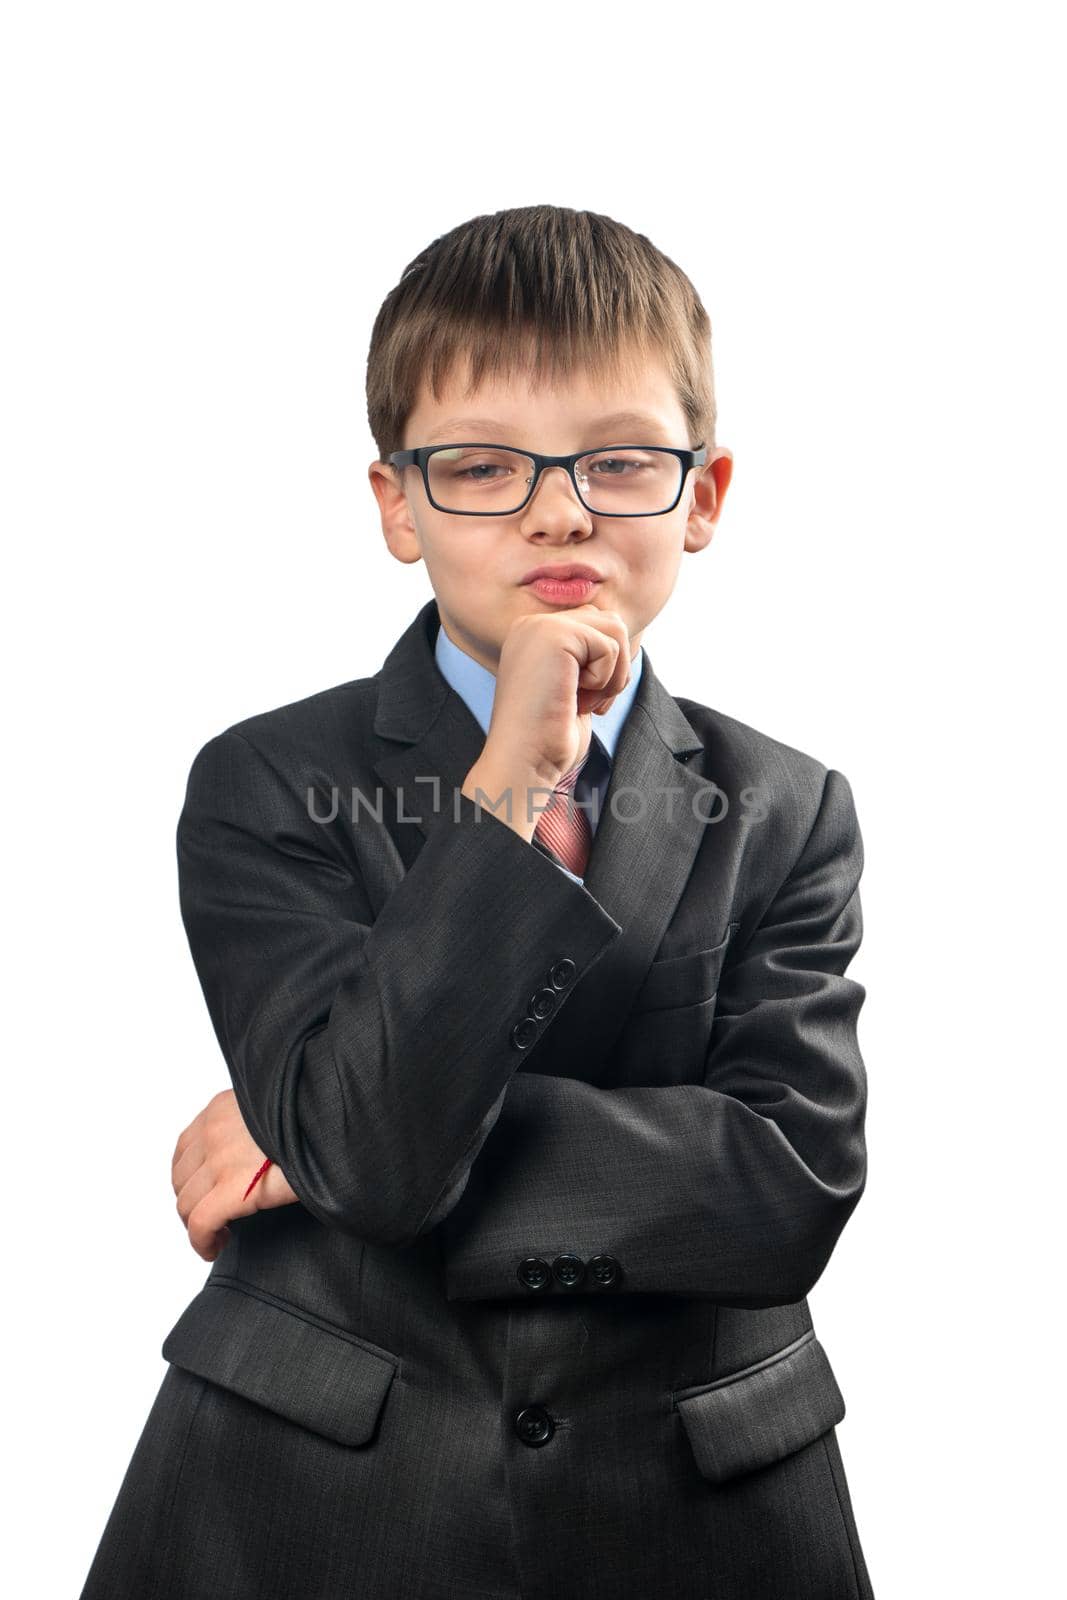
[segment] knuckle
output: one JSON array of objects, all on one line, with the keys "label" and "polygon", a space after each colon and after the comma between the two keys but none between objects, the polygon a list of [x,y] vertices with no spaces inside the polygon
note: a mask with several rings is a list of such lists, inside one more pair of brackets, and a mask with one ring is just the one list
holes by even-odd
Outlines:
[{"label": "knuckle", "polygon": [[205,1208],[205,1201],[201,1200],[189,1212],[187,1220],[187,1227],[191,1238],[195,1236],[202,1243],[212,1232],[210,1216]]}]

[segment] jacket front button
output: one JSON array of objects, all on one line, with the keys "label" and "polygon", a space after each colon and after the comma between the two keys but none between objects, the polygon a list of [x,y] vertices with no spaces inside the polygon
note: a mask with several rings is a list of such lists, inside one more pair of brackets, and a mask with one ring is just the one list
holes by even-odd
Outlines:
[{"label": "jacket front button", "polygon": [[563,1287],[568,1289],[576,1287],[582,1283],[585,1277],[586,1269],[585,1263],[579,1256],[571,1254],[565,1254],[557,1257],[553,1263],[553,1272],[556,1279]]},{"label": "jacket front button", "polygon": [[590,1259],[588,1267],[593,1286],[601,1288],[616,1287],[621,1277],[621,1267],[617,1259],[609,1255],[601,1254]]},{"label": "jacket front button", "polygon": [[512,1029],[510,1037],[515,1047],[521,1050],[527,1049],[539,1035],[536,1019],[525,1015]]},{"label": "jacket front button", "polygon": [[551,1280],[551,1273],[547,1263],[542,1258],[532,1257],[523,1260],[518,1266],[517,1273],[520,1282],[527,1289],[538,1291],[548,1287]]},{"label": "jacket front button", "polygon": [[549,972],[549,981],[556,990],[562,990],[570,983],[576,972],[576,964],[571,958],[563,957],[554,963]]},{"label": "jacket front button", "polygon": [[515,1431],[522,1442],[532,1447],[539,1447],[548,1442],[555,1430],[555,1425],[551,1417],[544,1407],[537,1405],[530,1405],[522,1409],[516,1416],[514,1420]]}]

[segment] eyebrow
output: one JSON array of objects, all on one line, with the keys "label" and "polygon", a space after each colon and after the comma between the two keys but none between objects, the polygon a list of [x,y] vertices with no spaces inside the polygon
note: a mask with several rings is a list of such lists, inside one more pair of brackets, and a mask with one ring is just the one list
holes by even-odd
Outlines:
[{"label": "eyebrow", "polygon": [[[463,416],[448,419],[426,435],[426,443],[463,442],[463,430],[469,433],[471,442],[487,442],[492,435],[503,436],[509,429],[497,419],[479,417]],[[634,411],[620,411],[590,420],[589,429],[600,431],[633,427],[664,433],[662,420],[649,413]],[[620,439],[603,441],[623,443],[627,441]],[[653,442],[642,438],[630,442]],[[487,436],[484,441],[479,438],[481,432]]]}]

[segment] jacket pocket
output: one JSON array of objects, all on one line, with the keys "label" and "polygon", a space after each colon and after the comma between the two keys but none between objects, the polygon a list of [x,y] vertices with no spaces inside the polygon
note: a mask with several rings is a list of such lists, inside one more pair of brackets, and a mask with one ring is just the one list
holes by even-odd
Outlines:
[{"label": "jacket pocket", "polygon": [[168,1362],[235,1393],[303,1427],[347,1446],[365,1445],[371,1438],[400,1361],[395,1357],[336,1326],[241,1282],[214,1276],[191,1302],[163,1342],[162,1355]]},{"label": "jacket pocket", "polygon": [[716,1483],[783,1459],[821,1436],[843,1419],[846,1407],[825,1352],[811,1329],[794,1342],[760,1362],[708,1384],[675,1392],[674,1398],[701,1474]]},{"label": "jacket pocket", "polygon": [[730,923],[726,937],[717,945],[693,952],[653,961],[633,1003],[636,1011],[667,1009],[698,1004],[712,998],[717,991],[723,961],[732,936],[739,923]]}]

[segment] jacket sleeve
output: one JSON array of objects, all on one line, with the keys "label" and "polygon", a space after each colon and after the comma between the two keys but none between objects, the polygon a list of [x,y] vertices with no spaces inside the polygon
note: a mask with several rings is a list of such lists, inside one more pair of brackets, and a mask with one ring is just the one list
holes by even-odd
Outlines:
[{"label": "jacket sleeve", "polygon": [[490,811],[459,795],[459,815],[439,818],[409,870],[375,915],[351,845],[315,816],[305,797],[249,739],[231,728],[204,744],[193,762],[177,831],[179,896],[191,954],[244,1121],[263,1151],[281,1167],[301,1202],[321,1221],[376,1243],[408,1245],[456,1203],[524,1052],[511,1035],[532,993],[551,982],[560,999],[537,1030],[552,1028],[572,989],[622,930],[600,905]]},{"label": "jacket sleeve", "polygon": [[[584,1291],[677,1294],[755,1308],[801,1300],[816,1282],[864,1188],[866,1076],[857,1041],[857,1018],[866,991],[844,973],[860,942],[862,843],[847,779],[830,769],[817,815],[799,857],[751,934],[725,965],[701,1083],[608,1090],[530,1070],[514,1077],[466,1192],[443,1224],[447,1297],[451,1299],[492,1299],[524,1294],[520,1262],[538,1256],[550,1267],[557,1255],[612,1256],[620,1269],[610,1290],[587,1278]],[[537,1295],[573,1293],[552,1274]]]}]

